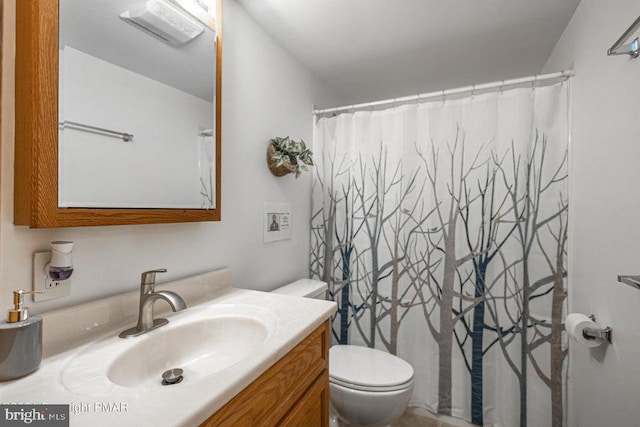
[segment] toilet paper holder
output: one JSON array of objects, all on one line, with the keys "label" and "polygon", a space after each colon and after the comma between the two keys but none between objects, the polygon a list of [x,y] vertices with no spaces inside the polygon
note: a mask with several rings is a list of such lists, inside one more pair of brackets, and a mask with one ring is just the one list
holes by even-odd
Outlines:
[{"label": "toilet paper holder", "polygon": [[[612,328],[608,327],[603,328],[605,329],[599,328],[590,328],[588,327],[583,330],[583,338],[591,340],[597,339],[599,338],[605,340],[611,344]],[[588,317],[594,322],[596,322],[596,317],[592,314]]]}]

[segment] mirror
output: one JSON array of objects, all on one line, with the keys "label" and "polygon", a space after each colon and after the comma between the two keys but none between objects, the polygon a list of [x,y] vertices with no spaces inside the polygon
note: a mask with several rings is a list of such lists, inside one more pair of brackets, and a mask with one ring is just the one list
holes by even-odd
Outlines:
[{"label": "mirror", "polygon": [[191,3],[205,18],[201,21],[172,0],[59,0],[59,57],[58,148],[59,208],[156,208],[215,209],[215,128],[214,123],[216,52],[215,30],[209,27],[206,18],[215,16],[215,4],[208,0],[183,0],[183,4]]},{"label": "mirror", "polygon": [[216,221],[220,221],[221,179],[221,119],[222,0],[21,0],[16,3],[16,55],[14,224],[40,228]]}]

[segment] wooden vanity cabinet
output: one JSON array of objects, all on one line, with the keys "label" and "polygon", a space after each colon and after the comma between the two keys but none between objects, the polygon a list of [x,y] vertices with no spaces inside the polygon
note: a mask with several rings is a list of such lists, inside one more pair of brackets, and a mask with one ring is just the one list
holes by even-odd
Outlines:
[{"label": "wooden vanity cabinet", "polygon": [[319,327],[253,382],[205,421],[201,426],[209,427],[220,426],[245,426],[249,427],[282,426],[327,427],[329,423],[329,391],[328,368],[329,327],[328,322]]}]

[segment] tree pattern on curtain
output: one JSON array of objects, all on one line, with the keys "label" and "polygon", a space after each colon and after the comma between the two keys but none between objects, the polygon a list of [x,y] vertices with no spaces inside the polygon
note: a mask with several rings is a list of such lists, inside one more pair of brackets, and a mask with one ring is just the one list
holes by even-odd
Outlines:
[{"label": "tree pattern on curtain", "polygon": [[[375,149],[345,153],[338,140],[315,147],[317,167],[313,186],[311,275],[328,283],[330,296],[339,304],[333,323],[333,338],[337,344],[360,343],[399,355],[399,333],[430,335],[437,347],[437,413],[452,415],[453,377],[464,375],[469,388],[468,421],[481,426],[485,420],[485,357],[491,350],[501,357],[500,362],[515,378],[520,405],[519,426],[527,426],[529,389],[533,374],[548,390],[549,420],[540,420],[535,425],[563,426],[563,391],[567,345],[564,330],[566,291],[568,153],[565,141],[549,155],[549,137],[542,128],[531,131],[531,140],[497,144],[492,141],[468,142],[474,137],[458,122],[450,140],[421,142],[405,141],[403,155],[391,154],[386,140],[364,142]],[[467,373],[456,371],[451,357],[458,351]],[[421,324],[412,323],[410,332],[403,322],[412,314],[424,319]]]}]

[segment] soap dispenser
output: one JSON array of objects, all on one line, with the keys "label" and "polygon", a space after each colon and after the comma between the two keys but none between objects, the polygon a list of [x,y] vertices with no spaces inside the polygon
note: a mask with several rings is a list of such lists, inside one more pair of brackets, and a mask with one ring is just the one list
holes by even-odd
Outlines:
[{"label": "soap dispenser", "polygon": [[36,315],[29,317],[28,308],[23,306],[24,302],[24,295],[42,293],[44,291],[30,291],[18,290],[13,292],[14,296],[14,309],[9,311],[8,320],[0,323],[0,381],[6,381],[25,376],[37,370],[41,362],[42,354],[42,318]]}]

